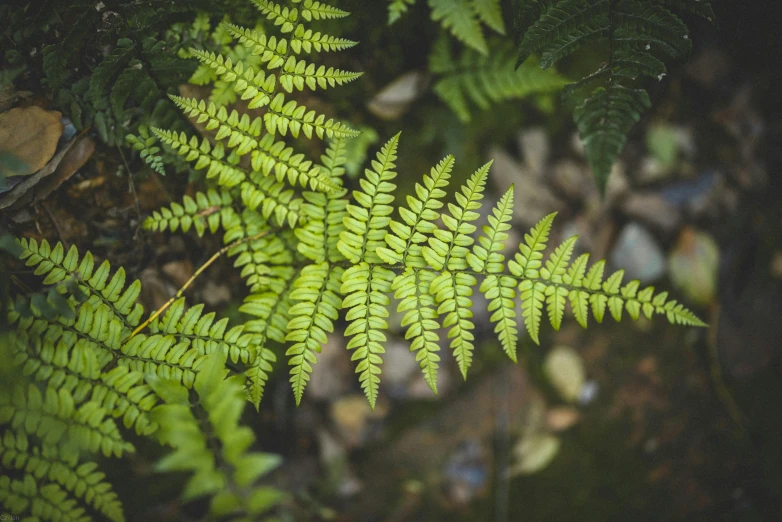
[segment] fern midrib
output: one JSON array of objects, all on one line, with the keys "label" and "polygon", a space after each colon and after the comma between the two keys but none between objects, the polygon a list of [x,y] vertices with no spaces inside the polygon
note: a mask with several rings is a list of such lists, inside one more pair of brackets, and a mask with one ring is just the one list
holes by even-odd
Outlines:
[{"label": "fern midrib", "polygon": [[[619,291],[615,294],[607,293],[601,290],[593,290],[589,288],[579,286],[575,286],[564,282],[554,282],[540,277],[534,278],[530,277],[516,276],[508,272],[503,272],[487,274],[468,269],[457,270],[449,271],[453,274],[460,273],[464,273],[472,275],[478,278],[484,278],[492,276],[501,277],[508,277],[513,279],[517,282],[517,286],[525,281],[530,281],[534,283],[539,282],[548,287],[552,286],[565,288],[569,291],[583,291],[590,295],[602,295],[608,297],[618,297],[624,301],[633,300],[643,304],[647,302],[641,301],[636,297],[626,298]],[[394,271],[402,272],[409,267],[402,264],[377,263],[372,265]],[[425,268],[412,268],[416,271],[425,271],[434,274],[435,276],[440,275],[447,269],[439,270],[429,267]],[[331,263],[331,267],[339,267],[348,268],[354,266],[348,262]],[[655,306],[656,313],[659,307]],[[647,303],[652,304],[651,300]],[[481,285],[473,285],[477,287]]]}]

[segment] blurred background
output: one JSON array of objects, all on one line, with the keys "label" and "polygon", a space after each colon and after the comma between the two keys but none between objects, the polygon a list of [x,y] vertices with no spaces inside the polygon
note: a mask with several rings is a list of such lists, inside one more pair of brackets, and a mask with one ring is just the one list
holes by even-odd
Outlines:
[{"label": "blurred background", "polygon": [[[354,15],[333,28],[361,45],[328,58],[332,66],[365,72],[357,82],[306,101],[364,131],[351,152],[351,184],[362,172],[360,160],[397,132],[403,131],[398,164],[400,198],[446,153],[456,156],[455,185],[492,157],[489,201],[515,183],[514,229],[509,244],[516,245],[527,229],[549,212],[558,211],[552,245],[577,233],[580,247],[646,284],[669,290],[710,325],[704,329],[673,327],[663,320],[594,324],[585,332],[572,319],[557,333],[544,326],[539,347],[522,335],[517,366],[509,362],[494,337],[481,297],[476,295],[477,353],[469,382],[463,382],[452,359],[444,360],[438,397],[431,394],[398,328],[388,346],[379,406],[372,412],[357,385],[343,336],[330,336],[301,406],[296,409],[282,365],[274,372],[259,413],[247,408],[244,420],[255,428],[263,449],[285,457],[276,481],[295,494],[303,520],[402,521],[782,521],[782,133],[780,78],[780,2],[713,2],[718,24],[687,18],[694,47],[689,62],[671,64],[664,80],[649,85],[653,106],[636,126],[601,198],[582,152],[570,112],[554,91],[471,110],[468,122],[456,115],[431,89],[437,78],[428,68],[429,53],[442,36],[422,1],[389,29],[386,2],[349,0],[337,4]],[[42,81],[40,50],[70,23],[68,2],[29,6],[20,19],[9,4],[1,70],[13,78],[0,97],[1,110],[29,104],[61,111],[65,125],[58,147],[69,147],[51,176],[3,208],[3,224],[14,234],[55,239],[89,249],[143,280],[145,309],[155,309],[167,300],[220,245],[220,238],[140,232],[140,217],[194,189],[200,178],[185,170],[162,177],[148,171],[114,132],[126,123],[79,125],[80,101],[52,95],[53,86]],[[160,450],[147,441],[134,442],[144,450],[110,469],[131,520],[187,520],[199,507],[177,505],[178,479],[159,480],[150,468]],[[245,285],[225,258],[212,266],[186,296],[236,320]],[[105,51],[107,33],[116,41],[122,2],[102,2],[94,38],[69,59],[70,81],[76,82]],[[206,87],[188,83],[195,66],[168,62],[155,65],[168,73],[163,88],[194,96],[220,96]],[[191,12],[184,9],[165,26],[150,18],[161,41],[174,36],[177,46],[200,41]],[[251,27],[258,19],[246,2],[224,1],[198,5],[214,25],[227,12],[234,22]],[[592,67],[571,60],[556,68],[562,78],[577,78]]]}]

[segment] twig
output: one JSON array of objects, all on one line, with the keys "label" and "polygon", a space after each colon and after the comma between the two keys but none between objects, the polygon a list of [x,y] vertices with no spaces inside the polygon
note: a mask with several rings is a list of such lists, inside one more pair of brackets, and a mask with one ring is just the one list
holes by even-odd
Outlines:
[{"label": "twig", "polygon": [[70,243],[66,240],[57,220],[55,218],[48,206],[45,202],[41,202],[41,206],[44,210],[55,229],[57,233],[59,238],[66,250],[70,248]]},{"label": "twig", "polygon": [[715,325],[709,333],[707,341],[707,347],[709,362],[709,373],[718,399],[721,403],[727,413],[736,426],[741,436],[746,436],[747,432],[747,419],[733,396],[724,379],[722,368],[717,350],[717,326],[719,322],[720,307],[716,307],[713,314],[714,318],[713,324]]},{"label": "twig", "polygon": [[137,215],[137,225],[136,230],[134,234],[134,239],[138,239],[138,232],[141,226],[141,215],[139,202],[135,188],[135,185],[133,181],[133,174],[125,157],[121,147],[117,144],[117,149],[119,152],[124,165],[127,171],[129,183],[129,190],[133,197],[136,211]]},{"label": "twig", "polygon": [[236,241],[224,247],[217,252],[198,269],[185,283],[177,292],[174,296],[169,299],[162,307],[157,310],[144,322],[135,329],[128,338],[132,338],[145,328],[165,311],[178,299],[179,299],[190,286],[205,270],[219,258],[232,249],[243,244],[262,238],[274,230],[270,229],[263,232]]}]

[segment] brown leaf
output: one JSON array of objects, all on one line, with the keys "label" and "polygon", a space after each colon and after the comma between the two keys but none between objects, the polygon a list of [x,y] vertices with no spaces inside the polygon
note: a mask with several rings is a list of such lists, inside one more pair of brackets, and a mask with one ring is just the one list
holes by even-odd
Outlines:
[{"label": "brown leaf", "polygon": [[19,171],[4,173],[8,176],[15,175],[30,175],[43,168],[55,154],[58,141],[63,131],[61,120],[61,113],[54,111],[48,111],[35,106],[21,108],[15,108],[0,115],[0,151],[8,152],[24,163],[26,167]]}]

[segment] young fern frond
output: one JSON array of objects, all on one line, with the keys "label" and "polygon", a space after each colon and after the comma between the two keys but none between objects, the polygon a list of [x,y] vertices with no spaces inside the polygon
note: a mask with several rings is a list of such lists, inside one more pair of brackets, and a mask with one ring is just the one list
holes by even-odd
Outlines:
[{"label": "young fern frond", "polygon": [[141,125],[138,130],[139,136],[128,133],[125,138],[131,145],[133,149],[140,153],[139,155],[151,169],[161,175],[165,176],[165,171],[162,158],[158,155],[160,148],[156,145],[157,141],[155,136],[150,135],[148,127]]},{"label": "young fern frond", "polygon": [[645,2],[638,0],[562,0],[557,2],[537,0],[533,1],[515,1],[515,20],[514,29],[518,42],[518,65],[534,54],[540,56],[540,66],[546,69],[590,42],[608,41],[608,56],[598,70],[578,82],[566,91],[572,96],[583,89],[587,89],[573,115],[600,189],[604,190],[612,165],[623,149],[628,131],[651,104],[647,92],[634,86],[633,80],[642,75],[661,80],[667,70],[660,56],[670,59],[680,59],[689,55],[691,45],[686,24],[670,8],[689,11],[713,21],[713,13],[709,2],[696,0],[677,2],[670,0],[654,0]]},{"label": "young fern frond", "polygon": [[156,393],[166,398],[164,403],[153,410],[152,415],[160,427],[157,435],[163,443],[173,445],[174,451],[158,462],[156,467],[157,471],[188,471],[194,473],[183,490],[183,500],[189,500],[207,495],[212,495],[209,511],[210,517],[249,520],[258,520],[282,500],[282,493],[274,489],[258,484],[259,479],[279,465],[279,457],[247,451],[254,441],[254,434],[249,427],[238,425],[244,405],[242,378],[237,375],[225,379],[225,367],[220,356],[210,355],[206,360],[191,389],[184,388],[179,382],[157,377],[149,380]]},{"label": "young fern frond", "polygon": [[429,67],[432,73],[437,74],[433,90],[456,114],[464,123],[471,120],[470,102],[482,110],[488,110],[492,103],[497,103],[511,99],[521,99],[534,94],[542,94],[559,91],[568,81],[552,70],[542,70],[534,60],[529,60],[517,69],[515,53],[511,46],[502,44],[492,45],[490,55],[486,57],[471,49],[465,49],[458,58],[453,57],[450,47],[450,41],[441,37],[435,44],[429,59]]}]

